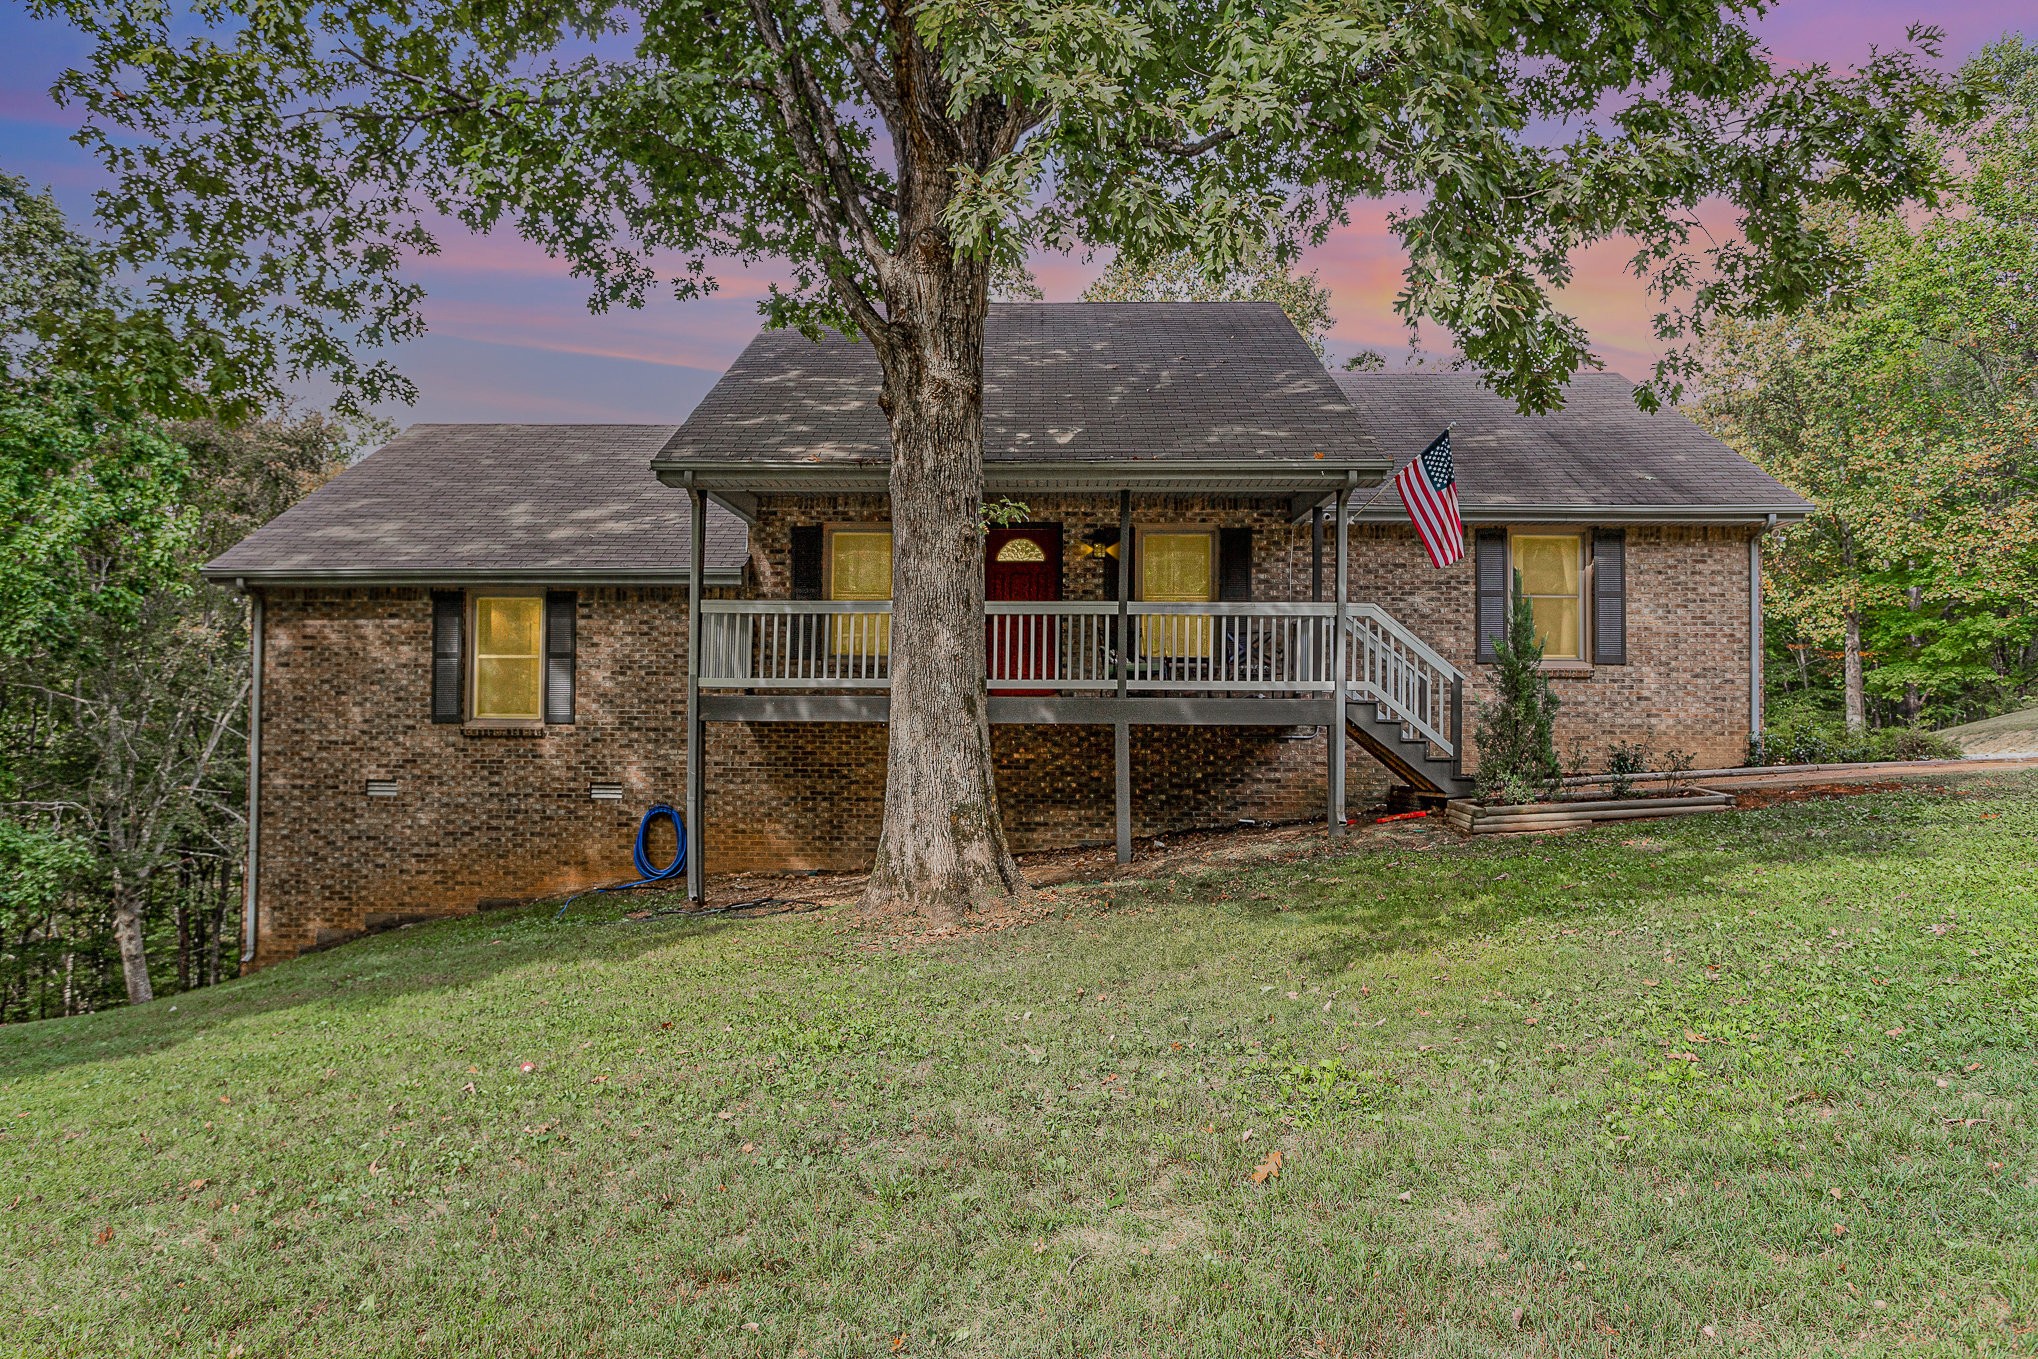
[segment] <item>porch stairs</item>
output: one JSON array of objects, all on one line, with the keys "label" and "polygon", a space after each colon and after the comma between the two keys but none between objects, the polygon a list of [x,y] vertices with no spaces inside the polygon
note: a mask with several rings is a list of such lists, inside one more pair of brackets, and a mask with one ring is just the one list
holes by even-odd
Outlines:
[{"label": "porch stairs", "polygon": [[1375,605],[1355,605],[1346,621],[1345,718],[1347,735],[1417,793],[1448,797],[1469,794],[1473,782],[1463,775],[1458,750],[1462,742],[1463,674],[1396,619]]},{"label": "porch stairs", "polygon": [[1347,732],[1366,752],[1420,794],[1447,797],[1469,796],[1474,782],[1460,773],[1453,757],[1434,755],[1428,739],[1414,734],[1383,706],[1356,702],[1346,708]]}]

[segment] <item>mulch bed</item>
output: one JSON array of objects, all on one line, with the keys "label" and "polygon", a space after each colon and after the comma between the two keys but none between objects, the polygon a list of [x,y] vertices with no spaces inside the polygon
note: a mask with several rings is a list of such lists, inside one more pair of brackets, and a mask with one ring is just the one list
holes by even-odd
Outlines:
[{"label": "mulch bed", "polygon": [[1803,786],[1746,788],[1733,790],[1736,809],[1759,809],[1787,803],[1898,791],[1908,787],[1924,787],[1930,791],[1946,791],[1942,788],[1923,785],[1907,785],[1893,780],[1869,783],[1832,783]]}]

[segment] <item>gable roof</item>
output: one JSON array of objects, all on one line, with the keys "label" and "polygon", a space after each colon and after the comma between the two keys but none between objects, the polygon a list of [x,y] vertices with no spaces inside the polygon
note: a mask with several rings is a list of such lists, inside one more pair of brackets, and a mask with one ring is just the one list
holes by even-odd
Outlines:
[{"label": "gable roof", "polygon": [[[455,582],[526,579],[554,583],[655,583],[686,580],[690,537],[690,497],[662,485],[649,473],[649,460],[674,434],[673,425],[585,425],[419,424],[352,466],[203,568],[208,579],[259,582]],[[737,583],[747,555],[746,527],[731,514],[711,506],[707,523],[703,583]]]},{"label": "gable roof", "polygon": [[[1340,372],[1334,376],[1398,468],[1450,425],[1461,512],[1467,522],[1589,515],[1607,521],[1720,522],[1803,517],[1813,506],[1674,410],[1645,414],[1633,404],[1634,383],[1614,373],[1583,373],[1572,379],[1561,411],[1523,416],[1511,400],[1486,388],[1476,372]],[[1402,510],[1390,491],[1360,517],[1369,520],[1398,518]]]},{"label": "gable roof", "polygon": [[[1298,467],[1325,484],[1352,468],[1377,473],[1385,461],[1338,385],[1278,306],[1271,303],[994,303],[984,333],[984,421],[986,470],[992,488],[1101,475],[1107,465],[1131,475],[1212,476],[1225,467],[1242,477]],[[832,333],[817,342],[783,329],[756,337],[661,451],[654,465],[663,477],[730,489],[785,490],[881,482],[890,460],[890,431],[879,405],[880,369],[869,343]]]}]

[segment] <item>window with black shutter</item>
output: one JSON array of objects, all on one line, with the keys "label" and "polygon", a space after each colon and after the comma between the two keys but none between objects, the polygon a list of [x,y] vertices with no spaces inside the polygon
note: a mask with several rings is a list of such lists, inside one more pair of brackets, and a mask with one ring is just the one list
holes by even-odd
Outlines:
[{"label": "window with black shutter", "polygon": [[1626,662],[1625,611],[1625,531],[1621,529],[1597,529],[1592,535],[1593,574],[1592,583],[1592,653],[1594,664],[1623,666]]},{"label": "window with black shutter", "polygon": [[1249,602],[1253,599],[1252,576],[1252,558],[1253,530],[1249,527],[1228,527],[1219,529],[1219,563],[1218,600],[1225,602]]},{"label": "window with black shutter", "polygon": [[1507,536],[1504,529],[1482,528],[1475,532],[1475,655],[1479,663],[1493,663],[1498,659],[1494,644],[1506,634],[1509,606],[1509,569]]},{"label": "window with black shutter", "polygon": [[457,592],[436,592],[431,595],[433,626],[432,639],[431,720],[436,723],[456,723],[462,721],[464,684],[463,637],[465,618],[465,596]]},{"label": "window with black shutter", "polygon": [[1113,601],[1117,600],[1119,589],[1120,553],[1109,550],[1117,547],[1119,540],[1119,529],[1115,526],[1091,530],[1086,537],[1092,548],[1092,554],[1100,557],[1102,599]]},{"label": "window with black shutter", "polygon": [[798,600],[820,600],[824,594],[823,554],[824,550],[824,530],[822,525],[797,525],[790,530],[789,572],[791,598]]},{"label": "window with black shutter", "polygon": [[570,592],[549,592],[545,600],[545,670],[544,721],[549,724],[572,724],[575,719],[575,676],[577,621],[577,594]]}]

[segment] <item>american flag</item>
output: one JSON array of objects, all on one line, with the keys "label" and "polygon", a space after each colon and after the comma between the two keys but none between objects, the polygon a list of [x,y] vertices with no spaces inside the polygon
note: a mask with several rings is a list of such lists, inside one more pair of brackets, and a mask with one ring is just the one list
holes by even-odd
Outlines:
[{"label": "american flag", "polygon": [[1464,533],[1459,510],[1450,437],[1448,429],[1398,472],[1394,483],[1435,567],[1444,569],[1464,556]]}]

